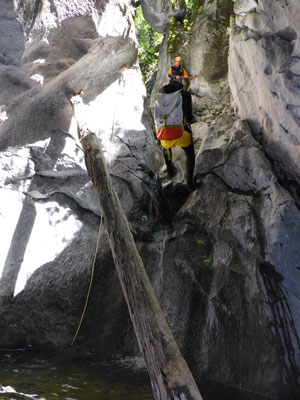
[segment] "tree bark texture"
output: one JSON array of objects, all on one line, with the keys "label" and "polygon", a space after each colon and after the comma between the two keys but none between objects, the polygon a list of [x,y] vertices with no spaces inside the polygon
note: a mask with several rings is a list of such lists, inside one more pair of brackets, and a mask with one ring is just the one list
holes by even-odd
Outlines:
[{"label": "tree bark texture", "polygon": [[155,400],[203,400],[190,371],[177,345],[163,313],[160,308],[157,298],[151,285],[140,256],[138,252],[126,217],[124,213],[119,199],[113,187],[108,171],[100,143],[95,134],[89,132],[84,136],[82,135],[81,140],[88,172],[99,194],[100,202],[109,237],[110,245],[118,276],[128,307],[140,350],[145,360],[151,382]]}]

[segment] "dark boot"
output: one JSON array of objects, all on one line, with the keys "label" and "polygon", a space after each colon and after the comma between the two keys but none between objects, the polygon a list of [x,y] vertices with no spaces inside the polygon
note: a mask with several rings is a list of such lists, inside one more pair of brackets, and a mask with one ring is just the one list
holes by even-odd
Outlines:
[{"label": "dark boot", "polygon": [[171,149],[167,149],[169,150],[163,148],[163,153],[167,169],[167,172],[169,177],[173,177],[176,173],[177,171],[172,161],[172,153]]},{"label": "dark boot", "polygon": [[168,161],[168,163],[166,163],[167,167],[167,172],[169,178],[170,176],[170,178],[174,176],[175,176],[175,175],[177,171],[172,161]]},{"label": "dark boot", "polygon": [[184,151],[186,155],[186,180],[189,191],[194,189],[194,181],[193,177],[195,162],[195,158],[194,145],[192,140],[192,143],[188,146],[183,148]]}]

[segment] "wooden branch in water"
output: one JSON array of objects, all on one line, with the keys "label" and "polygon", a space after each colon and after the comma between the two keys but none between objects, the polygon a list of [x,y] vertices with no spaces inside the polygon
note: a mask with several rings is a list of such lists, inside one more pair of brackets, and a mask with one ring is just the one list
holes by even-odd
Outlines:
[{"label": "wooden branch in water", "polygon": [[87,130],[79,132],[84,153],[87,170],[98,192],[109,238],[110,245],[118,276],[128,307],[140,350],[145,360],[151,382],[155,400],[203,400],[191,373],[177,345],[163,313],[160,308],[159,304],[146,272],[141,258],[138,252],[126,217],[124,213],[119,199],[113,187],[99,140],[94,133]]}]

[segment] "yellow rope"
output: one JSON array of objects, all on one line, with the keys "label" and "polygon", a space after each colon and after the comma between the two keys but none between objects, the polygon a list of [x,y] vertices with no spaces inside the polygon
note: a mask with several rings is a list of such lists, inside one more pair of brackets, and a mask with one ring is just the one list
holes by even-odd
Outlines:
[{"label": "yellow rope", "polygon": [[[94,255],[91,273],[90,281],[86,298],[84,306],[78,326],[75,334],[71,343],[72,347],[75,342],[78,334],[82,324],[83,320],[87,307],[90,295],[93,280],[95,268],[96,258],[98,251],[100,241],[102,225],[103,223],[103,213],[101,209],[101,215],[99,228],[97,240],[96,249]],[[111,146],[114,135],[115,118],[117,105],[116,106],[114,112],[112,124],[112,129],[110,141],[109,145],[109,149],[107,161],[107,165],[109,162],[110,154],[111,150]],[[120,77],[119,84],[120,86],[121,79]]]},{"label": "yellow rope", "polygon": [[101,211],[101,215],[99,228],[97,241],[96,248],[94,255],[92,267],[91,276],[87,294],[84,307],[82,313],[78,327],[71,343],[72,347],[76,339],[82,324],[83,319],[86,311],[91,290],[94,274],[95,268],[96,258],[98,251],[100,240],[102,226],[103,220],[103,214]]}]

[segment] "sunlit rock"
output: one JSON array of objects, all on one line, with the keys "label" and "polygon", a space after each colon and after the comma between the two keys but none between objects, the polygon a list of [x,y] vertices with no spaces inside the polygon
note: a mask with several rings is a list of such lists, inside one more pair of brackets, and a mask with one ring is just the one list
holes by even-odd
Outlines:
[{"label": "sunlit rock", "polygon": [[[1,309],[5,315],[1,320],[0,339],[1,345],[13,345],[21,340],[38,345],[46,342],[55,346],[69,343],[75,328],[89,278],[91,265],[95,252],[101,213],[98,195],[86,171],[85,163],[69,98],[71,90],[83,90],[84,121],[98,136],[103,145],[113,182],[134,231],[146,235],[159,213],[159,183],[157,173],[163,161],[154,139],[145,100],[146,94],[137,60],[137,44],[132,26],[131,2],[53,2],[43,1],[40,8],[35,8],[33,2],[26,1],[21,4],[5,2],[3,16],[9,16],[7,27],[14,20],[16,51],[11,54],[19,59],[17,65],[0,64],[1,95],[0,171],[0,236],[1,240],[0,295]],[[115,274],[104,224],[97,258],[98,270],[113,287],[100,301],[112,303],[116,314],[121,315],[125,302]],[[106,341],[118,320],[109,315],[103,331],[102,349],[107,348]],[[100,315],[103,309],[98,300],[99,323],[105,320]],[[11,39],[4,34],[1,38],[8,47]],[[130,326],[127,316],[124,326]],[[96,281],[101,277],[96,271]],[[29,310],[24,319],[24,309]],[[10,325],[12,316],[16,322]],[[59,330],[48,328],[55,325]]]},{"label": "sunlit rock", "polygon": [[30,77],[30,78],[34,80],[35,81],[39,82],[42,86],[43,85],[44,79],[45,78],[41,75],[39,74],[35,74]]},{"label": "sunlit rock", "polygon": [[285,173],[287,179],[300,182],[300,159],[299,146],[300,116],[299,89],[300,85],[299,74],[300,59],[299,28],[300,3],[296,0],[283,3],[267,0],[256,5],[252,0],[250,5],[245,8],[245,2],[235,2],[236,17],[232,19],[229,61],[229,81],[234,105],[239,116],[248,120],[257,138],[263,145],[269,156],[278,163],[279,169]]}]

